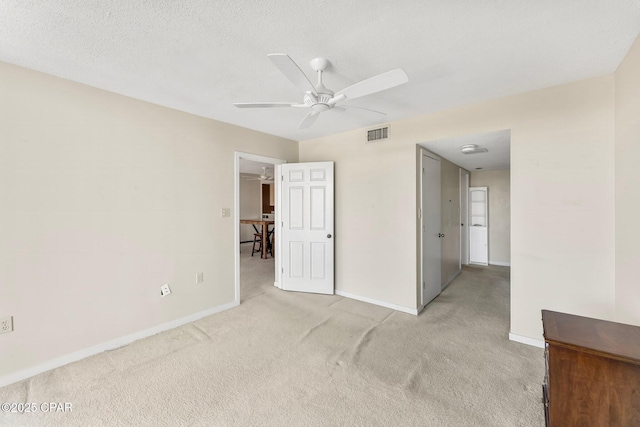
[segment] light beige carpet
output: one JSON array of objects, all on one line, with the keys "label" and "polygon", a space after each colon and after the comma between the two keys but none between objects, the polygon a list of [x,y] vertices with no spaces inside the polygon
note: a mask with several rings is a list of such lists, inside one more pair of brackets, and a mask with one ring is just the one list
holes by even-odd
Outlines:
[{"label": "light beige carpet", "polygon": [[0,425],[8,426],[258,426],[542,426],[544,422],[540,396],[544,369],[543,350],[508,341],[509,297],[509,268],[499,267],[469,267],[418,317],[339,297],[284,292],[273,287],[273,261],[244,255],[242,260],[243,300],[239,307],[137,342],[120,349],[107,352],[0,389],[0,402],[72,402],[72,413],[0,414]]}]

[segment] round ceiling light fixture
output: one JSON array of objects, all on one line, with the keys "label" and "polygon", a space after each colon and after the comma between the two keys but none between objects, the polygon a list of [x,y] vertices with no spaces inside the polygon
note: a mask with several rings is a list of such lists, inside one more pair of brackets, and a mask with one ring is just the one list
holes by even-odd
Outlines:
[{"label": "round ceiling light fixture", "polygon": [[468,145],[463,145],[461,148],[461,152],[464,154],[471,154],[487,152],[488,150],[485,148],[480,148],[478,145],[474,144],[466,144]]},{"label": "round ceiling light fixture", "polygon": [[477,146],[476,144],[469,144],[461,147],[461,151],[464,153],[467,153],[472,152],[476,150]]}]

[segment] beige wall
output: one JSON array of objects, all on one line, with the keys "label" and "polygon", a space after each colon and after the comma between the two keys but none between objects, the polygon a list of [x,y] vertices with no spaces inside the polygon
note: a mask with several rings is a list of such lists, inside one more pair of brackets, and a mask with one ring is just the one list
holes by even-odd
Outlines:
[{"label": "beige wall", "polygon": [[510,228],[511,224],[510,217],[510,170],[505,169],[503,170],[490,170],[472,171],[470,175],[470,186],[479,187],[488,187],[489,203],[489,237],[489,264],[510,265]]},{"label": "beige wall", "polygon": [[[392,136],[392,140],[366,144],[365,130],[360,130],[300,143],[300,161],[335,161],[335,285],[337,290],[413,309],[417,309],[416,290],[416,229],[416,144],[406,144]],[[411,283],[411,290],[406,289]]]},{"label": "beige wall", "polygon": [[[234,300],[233,271],[233,221],[219,216],[220,208],[233,206],[233,151],[240,151],[297,161],[297,146],[294,142],[167,109],[12,66],[0,63],[0,232],[0,315],[14,315],[15,332],[0,336],[0,376]],[[417,227],[416,144],[425,141],[511,128],[511,205],[512,241],[511,332],[526,337],[541,339],[540,309],[544,308],[640,324],[640,291],[633,268],[640,259],[634,224],[640,202],[638,169],[640,94],[640,48],[638,40],[616,74],[391,123],[392,140],[365,145],[364,129],[304,142],[299,144],[301,161],[336,161],[336,289],[409,308],[417,308]],[[159,285],[169,282],[174,292],[170,297],[159,299]],[[205,273],[205,286],[192,287],[195,271]]]},{"label": "beige wall", "polygon": [[640,277],[637,270],[640,265],[640,229],[638,225],[640,216],[640,167],[638,166],[640,158],[640,37],[634,44],[615,74],[616,110],[615,146],[616,220],[616,321],[640,325]]},{"label": "beige wall", "polygon": [[441,159],[441,213],[442,232],[445,236],[441,240],[441,247],[442,261],[441,273],[442,285],[448,284],[451,280],[455,278],[460,271],[460,167],[450,162],[445,159]]},{"label": "beige wall", "polygon": [[[297,161],[298,143],[138,101],[0,62],[0,237],[0,315],[14,315],[15,332],[0,336],[0,377],[65,355],[234,301],[234,218],[221,218],[219,209],[234,207],[234,150]],[[160,299],[160,285],[169,283],[174,293]],[[195,273],[204,272],[204,284],[195,286]]]},{"label": "beige wall", "polygon": [[301,161],[335,160],[336,169],[336,288],[342,291],[411,308],[417,308],[417,212],[416,143],[511,128],[511,207],[512,243],[511,332],[521,336],[542,339],[540,309],[551,309],[610,319],[614,312],[614,78],[610,75],[488,102],[481,104],[391,123],[391,141],[365,144],[365,129],[299,143]]}]

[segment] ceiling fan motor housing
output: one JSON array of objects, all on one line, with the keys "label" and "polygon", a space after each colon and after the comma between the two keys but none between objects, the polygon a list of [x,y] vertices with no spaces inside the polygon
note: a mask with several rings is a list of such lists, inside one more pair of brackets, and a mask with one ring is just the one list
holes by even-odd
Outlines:
[{"label": "ceiling fan motor housing", "polygon": [[304,97],[304,103],[309,106],[310,106],[313,111],[320,112],[328,110],[332,107],[328,103],[333,97],[333,93],[318,93],[317,97],[313,94],[311,92],[307,92]]}]

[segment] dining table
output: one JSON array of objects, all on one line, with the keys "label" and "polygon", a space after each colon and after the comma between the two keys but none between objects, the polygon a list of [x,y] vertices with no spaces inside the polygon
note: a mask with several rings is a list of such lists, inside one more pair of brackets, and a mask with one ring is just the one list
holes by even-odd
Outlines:
[{"label": "dining table", "polygon": [[[274,220],[262,219],[240,219],[240,224],[251,224],[253,227],[256,233],[261,234],[262,245],[261,258],[266,259],[268,258],[268,247],[270,246],[270,242],[269,237],[273,231],[269,231],[269,225],[274,225]],[[261,226],[261,231],[256,227],[259,225]],[[273,248],[272,250],[272,257],[273,255]]]}]

